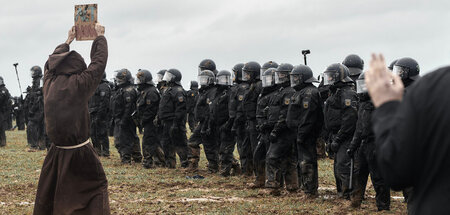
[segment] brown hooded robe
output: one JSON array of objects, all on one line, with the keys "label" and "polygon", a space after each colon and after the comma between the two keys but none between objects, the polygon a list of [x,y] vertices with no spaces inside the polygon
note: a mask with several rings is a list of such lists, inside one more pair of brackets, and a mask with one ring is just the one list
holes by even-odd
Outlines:
[{"label": "brown hooded robe", "polygon": [[99,84],[106,66],[108,53],[106,40],[105,36],[99,36],[93,42],[91,52],[91,63],[87,68],[84,60],[76,51],[69,51],[69,45],[64,43],[58,46],[48,60],[45,66],[44,83],[43,87],[45,120],[47,134],[54,145],[51,146],[44,161],[38,185],[34,209],[34,215],[49,214],[110,214],[107,187],[107,180],[102,166],[90,143],[78,148],[70,149],[57,148],[77,145],[89,140],[89,122],[88,101]]}]

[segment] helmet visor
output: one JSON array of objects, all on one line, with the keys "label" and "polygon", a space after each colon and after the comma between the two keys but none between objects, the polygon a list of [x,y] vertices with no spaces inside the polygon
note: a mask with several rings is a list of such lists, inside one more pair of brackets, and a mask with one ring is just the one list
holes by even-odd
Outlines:
[{"label": "helmet visor", "polygon": [[243,69],[242,74],[242,81],[250,81],[251,79],[251,73],[247,71],[244,71]]},{"label": "helmet visor", "polygon": [[161,83],[159,82],[163,81],[163,75],[161,74],[157,74],[155,79],[156,83]]},{"label": "helmet visor", "polygon": [[275,72],[275,84],[279,84],[284,83],[288,81],[289,81],[289,76],[288,72]]},{"label": "helmet visor", "polygon": [[230,76],[219,76],[217,79],[217,84],[220,85],[225,85],[229,86],[232,85],[232,81]]},{"label": "helmet visor", "polygon": [[325,72],[323,73],[324,85],[332,85],[337,82],[337,77],[338,73],[336,72]]},{"label": "helmet visor", "polygon": [[404,79],[408,77],[408,72],[410,71],[406,68],[399,66],[394,66],[393,69],[393,73],[400,76],[403,80]]},{"label": "helmet visor", "polygon": [[290,79],[291,87],[297,86],[301,84],[303,82],[301,76],[298,74],[292,74],[294,75],[290,75]]},{"label": "helmet visor", "polygon": [[173,73],[167,72],[166,72],[162,80],[168,82],[169,82],[175,79],[175,75],[171,74]]},{"label": "helmet visor", "polygon": [[365,93],[369,92],[368,91],[366,86],[365,81],[364,79],[360,79],[356,80],[356,90],[358,94]]},{"label": "helmet visor", "polygon": [[274,85],[274,83],[273,76],[271,75],[269,76],[262,76],[262,87],[269,87]]},{"label": "helmet visor", "polygon": [[210,78],[209,76],[204,76],[205,75],[201,76],[198,76],[198,81],[201,86],[206,86],[210,84],[209,82]]}]

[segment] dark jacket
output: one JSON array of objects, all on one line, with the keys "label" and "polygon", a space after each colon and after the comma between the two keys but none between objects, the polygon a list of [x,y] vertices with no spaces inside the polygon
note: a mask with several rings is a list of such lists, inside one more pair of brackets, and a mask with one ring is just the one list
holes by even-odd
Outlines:
[{"label": "dark jacket", "polygon": [[108,119],[109,107],[110,103],[111,91],[109,84],[109,82],[105,81],[101,81],[94,94],[90,99],[88,107],[89,107],[89,113],[91,114],[91,118],[94,115],[98,118],[102,120],[106,120]]},{"label": "dark jacket", "polygon": [[90,122],[88,108],[88,101],[95,91],[102,78],[106,66],[108,54],[107,42],[105,37],[99,36],[94,40],[91,50],[91,62],[88,68],[83,59],[76,51],[69,51],[69,45],[64,43],[58,46],[45,64],[44,84],[43,88],[46,131],[51,141],[56,145],[67,146],[76,145],[85,141],[89,138],[89,128]]},{"label": "dark jacket", "polygon": [[396,190],[413,187],[414,191],[413,196],[408,199],[408,209],[410,214],[450,214],[450,134],[449,130],[450,114],[450,92],[448,86],[450,82],[450,67],[444,67],[423,77],[410,87],[402,102],[395,101],[387,102],[376,109],[372,117],[374,130],[376,138],[376,152],[379,169],[386,183]]},{"label": "dark jacket", "polygon": [[193,113],[198,97],[199,93],[199,90],[194,89],[190,89],[192,90],[187,91],[187,96],[186,100],[187,112],[189,113]]},{"label": "dark jacket", "polygon": [[273,129],[272,132],[278,135],[287,130],[287,126],[286,121],[287,116],[288,108],[291,102],[291,98],[295,91],[292,87],[291,88],[287,82],[286,85],[280,88],[277,93],[272,96],[269,105],[268,121],[270,125],[273,125]]},{"label": "dark jacket", "polygon": [[163,93],[159,104],[158,115],[159,120],[164,121],[168,121],[172,120],[180,125],[185,123],[186,113],[186,94],[182,86],[177,85],[173,85],[168,87]]},{"label": "dark jacket", "polygon": [[242,103],[245,116],[247,120],[256,120],[256,116],[257,102],[259,96],[262,90],[262,81],[258,81],[251,84],[249,89],[248,90],[245,94],[243,103]]},{"label": "dark jacket", "polygon": [[142,89],[142,90],[139,97],[137,101],[137,108],[141,125],[144,126],[149,123],[153,123],[153,121],[157,114],[160,100],[160,96],[155,86],[151,85],[149,85]]},{"label": "dark jacket", "polygon": [[199,93],[197,101],[194,110],[195,117],[196,121],[203,122],[208,119],[208,116],[210,112],[209,107],[209,106],[214,98],[216,91],[216,86],[208,86],[206,87],[202,87],[199,91]]},{"label": "dark jacket", "polygon": [[210,111],[210,115],[209,119],[210,123],[212,123],[220,126],[227,122],[229,118],[229,111],[228,111],[230,96],[230,88],[227,86],[218,86],[215,93],[214,97],[209,107]]},{"label": "dark jacket", "polygon": [[10,96],[9,92],[3,84],[1,87],[0,85],[0,123],[4,123],[4,122],[7,118],[7,113],[9,113],[8,107],[8,103],[10,98]]}]

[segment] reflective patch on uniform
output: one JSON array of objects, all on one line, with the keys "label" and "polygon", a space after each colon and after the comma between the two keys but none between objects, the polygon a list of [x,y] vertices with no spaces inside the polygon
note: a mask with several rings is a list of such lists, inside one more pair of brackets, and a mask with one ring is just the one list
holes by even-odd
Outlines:
[{"label": "reflective patch on uniform", "polygon": [[192,93],[191,96],[194,97],[194,93]]},{"label": "reflective patch on uniform", "polygon": [[344,100],[345,102],[345,106],[351,106],[351,99],[346,99]]},{"label": "reflective patch on uniform", "polygon": [[183,102],[184,101],[184,97],[183,96],[179,96],[178,98],[179,102]]},{"label": "reflective patch on uniform", "polygon": [[179,87],[177,90],[180,92],[184,91],[183,88]]},{"label": "reflective patch on uniform", "polygon": [[149,99],[147,99],[146,102],[147,105],[150,105],[151,104],[151,100]]},{"label": "reflective patch on uniform", "polygon": [[100,96],[105,96],[107,94],[104,92],[100,92]]},{"label": "reflective patch on uniform", "polygon": [[126,101],[129,102],[131,102],[131,97],[126,97]]},{"label": "reflective patch on uniform", "polygon": [[303,107],[304,109],[308,109],[309,105],[309,102],[308,101],[304,101],[303,103]]},{"label": "reflective patch on uniform", "polygon": [[243,95],[239,95],[238,98],[239,101],[243,101]]},{"label": "reflective patch on uniform", "polygon": [[290,101],[290,98],[285,98],[284,103],[285,105],[289,105]]},{"label": "reflective patch on uniform", "polygon": [[207,97],[206,102],[208,105],[212,103],[211,102],[209,98],[208,99]]}]

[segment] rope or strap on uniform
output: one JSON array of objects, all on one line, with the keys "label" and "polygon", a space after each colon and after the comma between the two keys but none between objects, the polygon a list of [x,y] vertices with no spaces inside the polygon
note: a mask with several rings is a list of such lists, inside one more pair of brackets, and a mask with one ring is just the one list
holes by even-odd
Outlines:
[{"label": "rope or strap on uniform", "polygon": [[89,139],[84,142],[80,144],[71,146],[56,146],[57,148],[64,149],[74,149],[79,148],[86,145],[90,143]]}]

